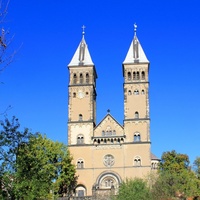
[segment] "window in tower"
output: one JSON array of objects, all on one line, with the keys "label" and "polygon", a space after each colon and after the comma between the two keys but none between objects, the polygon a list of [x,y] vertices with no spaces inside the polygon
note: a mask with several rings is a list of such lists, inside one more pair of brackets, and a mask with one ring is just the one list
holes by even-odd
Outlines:
[{"label": "window in tower", "polygon": [[76,84],[77,82],[77,75],[75,73],[73,76],[73,83]]},{"label": "window in tower", "polygon": [[130,89],[128,92],[128,95],[131,95],[132,93]]},{"label": "window in tower", "polygon": [[137,131],[134,135],[134,142],[139,142],[141,139],[139,131],[138,133]]},{"label": "window in tower", "polygon": [[74,99],[76,97],[76,93],[74,91],[73,95]]},{"label": "window in tower", "polygon": [[133,72],[133,80],[136,80],[136,72]]},{"label": "window in tower", "polygon": [[144,95],[145,93],[144,89],[143,91],[142,89],[141,94]]},{"label": "window in tower", "polygon": [[139,80],[140,79],[140,75],[138,71],[136,74],[136,80]]},{"label": "window in tower", "polygon": [[86,83],[89,83],[89,75],[90,74],[86,73]]},{"label": "window in tower", "polygon": [[84,136],[81,134],[80,133],[77,137],[77,144],[84,144]]},{"label": "window in tower", "polygon": [[145,72],[143,70],[141,74],[142,76],[142,80],[145,80]]},{"label": "window in tower", "polygon": [[84,161],[81,159],[79,159],[77,163],[77,168],[79,169],[83,169],[84,167]]},{"label": "window in tower", "polygon": [[128,75],[128,80],[131,80],[131,73],[129,71],[127,75]]},{"label": "window in tower", "polygon": [[81,72],[80,77],[80,84],[84,83],[83,82],[83,74]]},{"label": "window in tower", "polygon": [[79,121],[82,121],[83,119],[83,115],[81,114],[79,114]]},{"label": "window in tower", "polygon": [[135,89],[137,90],[134,90],[134,94],[137,95],[139,95],[139,90]]},{"label": "window in tower", "polygon": [[135,118],[138,119],[139,118],[139,114],[136,110],[135,114]]},{"label": "window in tower", "polygon": [[141,161],[140,156],[139,158],[138,156],[134,158],[134,166],[138,166],[137,167],[141,166]]}]

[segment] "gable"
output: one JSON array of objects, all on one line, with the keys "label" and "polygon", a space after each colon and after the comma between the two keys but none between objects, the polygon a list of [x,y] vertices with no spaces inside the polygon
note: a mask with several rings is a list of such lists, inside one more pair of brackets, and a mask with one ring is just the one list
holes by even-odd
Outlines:
[{"label": "gable", "polygon": [[122,126],[109,114],[97,125],[97,126],[94,131],[94,137],[98,137],[111,136],[123,136],[124,134],[124,130]]}]

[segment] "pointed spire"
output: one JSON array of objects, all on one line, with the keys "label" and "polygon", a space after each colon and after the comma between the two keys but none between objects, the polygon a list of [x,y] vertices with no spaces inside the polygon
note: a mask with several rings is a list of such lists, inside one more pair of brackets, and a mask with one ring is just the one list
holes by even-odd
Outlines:
[{"label": "pointed spire", "polygon": [[91,58],[86,42],[84,37],[85,33],[85,28],[86,28],[83,24],[82,29],[82,39],[72,59],[68,66],[72,66],[87,65],[94,65]]},{"label": "pointed spire", "polygon": [[129,50],[123,63],[123,64],[130,63],[138,63],[149,62],[146,56],[138,39],[136,34],[137,30],[137,26],[135,22],[134,27],[134,37],[132,42],[131,43]]}]

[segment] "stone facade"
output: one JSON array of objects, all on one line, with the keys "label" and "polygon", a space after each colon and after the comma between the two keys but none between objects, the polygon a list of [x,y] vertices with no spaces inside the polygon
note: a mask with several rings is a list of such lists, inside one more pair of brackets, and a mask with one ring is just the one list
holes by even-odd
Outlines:
[{"label": "stone facade", "polygon": [[121,183],[125,178],[144,177],[153,169],[157,168],[158,159],[151,153],[150,130],[149,101],[149,63],[137,37],[135,32],[134,37],[122,66],[123,66],[124,86],[124,122],[121,126],[109,112],[99,124],[96,124],[96,83],[97,75],[95,67],[93,63],[84,37],[84,33],[81,41],[71,61],[68,66],[69,71],[68,104],[68,143],[70,151],[74,159],[74,162],[77,167],[78,183],[75,196],[88,196],[101,193],[106,194],[112,191],[113,194],[116,194]]}]

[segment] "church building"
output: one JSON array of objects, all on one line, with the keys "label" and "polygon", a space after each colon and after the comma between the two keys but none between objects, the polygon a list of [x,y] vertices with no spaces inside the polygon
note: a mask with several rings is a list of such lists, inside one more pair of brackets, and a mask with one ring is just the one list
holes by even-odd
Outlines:
[{"label": "church building", "polygon": [[85,38],[85,33],[83,27],[82,39],[71,61],[68,66],[69,72],[68,101],[68,145],[76,166],[78,179],[75,195],[79,197],[84,196],[90,196],[96,194],[105,194],[109,192],[116,194],[121,182],[127,178],[143,177],[152,171],[156,169],[159,159],[151,153],[150,128],[149,101],[149,67],[150,63],[145,54],[136,34],[136,26],[135,24],[133,40],[122,64],[124,81],[124,119],[122,125],[110,114],[109,109],[106,116],[97,124],[96,121],[96,98],[97,94],[96,87],[97,72],[89,51]]}]

